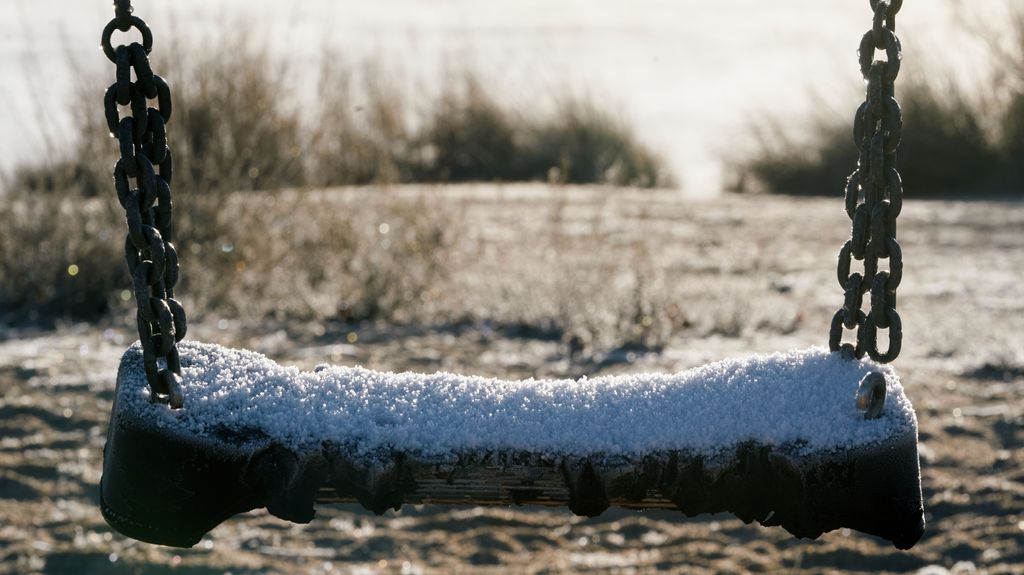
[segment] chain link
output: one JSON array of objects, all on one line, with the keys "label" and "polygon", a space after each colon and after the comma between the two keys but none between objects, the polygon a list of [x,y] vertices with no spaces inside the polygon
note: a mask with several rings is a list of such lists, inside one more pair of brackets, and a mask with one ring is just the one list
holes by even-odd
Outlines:
[{"label": "chain link", "polygon": [[[115,17],[103,30],[101,46],[108,59],[115,64],[115,83],[108,88],[104,97],[104,112],[109,132],[119,143],[120,157],[113,170],[114,185],[119,203],[125,210],[128,232],[125,243],[125,257],[131,276],[137,307],[136,321],[142,348],[146,375],[153,400],[177,409],[183,405],[180,361],[176,345],[185,336],[187,325],[184,309],[174,297],[174,289],[179,277],[177,254],[173,242],[171,183],[172,161],[167,141],[166,124],[171,116],[170,90],[164,79],[153,73],[149,60],[153,40],[152,33],[144,21],[134,15],[130,0],[114,0]],[[125,32],[136,28],[142,36],[142,42],[113,47],[110,41],[115,30]],[[122,118],[120,107],[126,107],[130,113]],[[156,100],[157,108],[148,107],[151,100]]]},{"label": "chain link", "polygon": [[[902,55],[901,43],[895,33],[896,16],[902,5],[902,0],[869,0],[874,14],[871,28],[861,40],[859,52],[860,68],[867,86],[866,100],[855,113],[854,139],[859,152],[858,167],[847,180],[845,195],[846,212],[852,221],[851,237],[839,252],[838,279],[844,293],[844,305],[833,317],[830,332],[830,349],[860,359],[866,354],[876,361],[886,363],[893,361],[900,353],[902,340],[902,323],[896,308],[896,291],[902,279],[903,265],[902,249],[896,239],[896,220],[902,208],[903,186],[895,166],[896,154],[902,135],[902,112],[895,98],[894,84],[900,70]],[[888,331],[888,349],[881,353],[878,343],[880,329]],[[856,345],[842,342],[844,329],[856,330]],[[851,272],[853,259],[864,261],[864,273]],[[864,297],[870,291],[870,310],[866,313],[861,309]],[[879,270],[879,259],[889,259],[889,271]],[[874,60],[876,49],[884,52],[886,60]]]}]

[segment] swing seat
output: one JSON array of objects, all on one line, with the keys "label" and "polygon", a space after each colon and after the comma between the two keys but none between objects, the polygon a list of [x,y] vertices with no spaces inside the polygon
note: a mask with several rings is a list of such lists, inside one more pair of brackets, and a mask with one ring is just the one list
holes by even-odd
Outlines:
[{"label": "swing seat", "polygon": [[[260,354],[187,341],[180,344],[185,404],[179,411],[151,402],[138,343],[122,356],[104,457],[101,497],[103,516],[114,529],[134,539],[187,548],[232,515],[263,507],[278,518],[301,523],[312,521],[315,503],[356,501],[378,514],[405,504],[535,505],[566,506],[577,515],[596,516],[611,505],[635,509],[674,508],[689,516],[728,511],[746,522],[781,526],[798,537],[813,538],[842,526],[885,538],[902,550],[912,547],[924,529],[915,413],[891,367],[846,360],[821,348],[720,362],[672,375],[642,374],[566,380],[510,381],[446,374],[384,373],[357,368],[319,366],[313,373],[280,366]],[[870,419],[857,406],[858,387],[873,376],[885,392]]]}]

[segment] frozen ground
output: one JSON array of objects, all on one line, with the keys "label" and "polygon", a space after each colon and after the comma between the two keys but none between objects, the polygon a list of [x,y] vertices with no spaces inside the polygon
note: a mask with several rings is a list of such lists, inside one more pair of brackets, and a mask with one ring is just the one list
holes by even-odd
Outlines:
[{"label": "frozen ground", "polygon": [[[669,572],[688,573],[805,571],[1021,573],[1024,565],[1024,341],[1021,331],[1024,308],[1024,206],[1018,202],[908,202],[899,224],[908,266],[899,301],[905,327],[904,353],[895,364],[919,418],[927,529],[923,540],[908,553],[856,532],[836,531],[816,541],[794,540],[781,530],[745,525],[728,515],[687,519],[672,513],[632,513],[610,510],[595,520],[574,517],[564,510],[413,507],[377,518],[353,506],[324,506],[310,525],[296,527],[259,512],[226,522],[192,550],[172,550],[133,542],[110,532],[97,509],[101,454],[117,362],[131,335],[123,326],[70,326],[57,332],[7,331],[0,339],[0,573],[436,573]],[[564,260],[538,256],[538,247],[553,226],[572,235],[601,225],[606,244],[562,241],[562,255],[601,260],[635,257],[629,242],[641,241],[695,326],[681,330],[661,352],[618,350],[595,356],[575,356],[563,341],[526,330],[513,331],[464,324],[427,326],[267,324],[236,319],[194,318],[190,338],[255,349],[282,363],[309,369],[324,361],[387,370],[454,371],[508,379],[679,370],[733,355],[823,344],[830,315],[841,299],[834,271],[834,255],[847,231],[840,199],[743,198],[697,201],[666,192],[473,186],[435,191],[437,201],[457,205],[474,258],[465,260],[464,278],[502,278],[529,263],[539,275],[557,275]]]}]

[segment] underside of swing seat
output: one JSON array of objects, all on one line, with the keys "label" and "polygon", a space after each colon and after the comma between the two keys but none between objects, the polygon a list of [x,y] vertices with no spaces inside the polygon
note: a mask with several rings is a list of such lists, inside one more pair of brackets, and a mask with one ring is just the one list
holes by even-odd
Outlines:
[{"label": "underside of swing seat", "polygon": [[[882,537],[905,550],[922,536],[924,526],[915,414],[893,369],[866,362],[849,361],[820,348],[720,362],[676,374],[641,374],[567,380],[508,381],[448,374],[383,373],[359,368],[321,366],[311,373],[282,366],[257,353],[192,342],[180,343],[185,406],[178,411],[150,401],[141,348],[136,343],[122,358],[104,458],[101,497],[102,512],[112,528],[139,540],[186,548],[230,516],[265,506],[272,515],[295,522],[310,522],[316,503],[354,501],[379,514],[407,503],[568,506],[574,513],[595,517],[608,507],[679,509],[688,516],[728,511],[747,522],[781,526],[797,536],[813,538],[842,526]],[[886,395],[880,417],[866,420],[855,401],[859,382],[872,371],[885,375]]]}]

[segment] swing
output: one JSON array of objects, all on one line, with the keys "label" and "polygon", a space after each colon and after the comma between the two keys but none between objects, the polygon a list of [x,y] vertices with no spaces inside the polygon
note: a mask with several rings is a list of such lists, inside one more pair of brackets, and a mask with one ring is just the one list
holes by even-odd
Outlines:
[{"label": "swing", "polygon": [[[846,300],[831,322],[829,347],[724,361],[671,375],[641,374],[578,380],[508,381],[450,374],[385,373],[356,368],[321,366],[311,373],[281,366],[257,353],[183,340],[186,325],[183,307],[173,298],[179,267],[172,239],[171,196],[172,161],[164,128],[172,113],[169,86],[149,68],[152,32],[132,11],[129,0],[115,0],[115,17],[103,31],[102,48],[118,71],[103,104],[111,133],[119,140],[121,156],[114,169],[115,188],[129,228],[125,249],[138,307],[139,341],[125,352],[120,365],[104,454],[101,511],[114,530],[143,541],[188,548],[230,516],[262,507],[286,521],[310,522],[316,503],[356,501],[378,514],[408,504],[534,505],[566,506],[577,515],[596,516],[612,505],[632,509],[679,509],[688,516],[722,511],[811,539],[841,526],[876,535],[905,550],[916,544],[924,531],[916,416],[893,368],[885,366],[899,354],[902,337],[895,296],[902,274],[902,255],[895,236],[903,189],[894,165],[902,123],[893,88],[902,55],[894,24],[902,0],[870,0],[875,24],[860,43],[860,63],[868,94],[856,115],[854,131],[861,158],[846,187],[846,210],[853,223],[851,237],[840,251],[838,275]],[[135,28],[142,33],[142,43],[112,47],[111,34]],[[878,329],[889,331],[889,350],[878,350]],[[844,329],[856,330],[856,343],[842,343]],[[853,259],[864,261],[863,273],[851,272]],[[862,311],[862,299],[870,291],[870,311]],[[884,50],[887,60],[873,61],[875,49]],[[879,270],[879,259],[889,259],[888,271]],[[120,118],[119,106],[130,107],[131,114]]]}]

